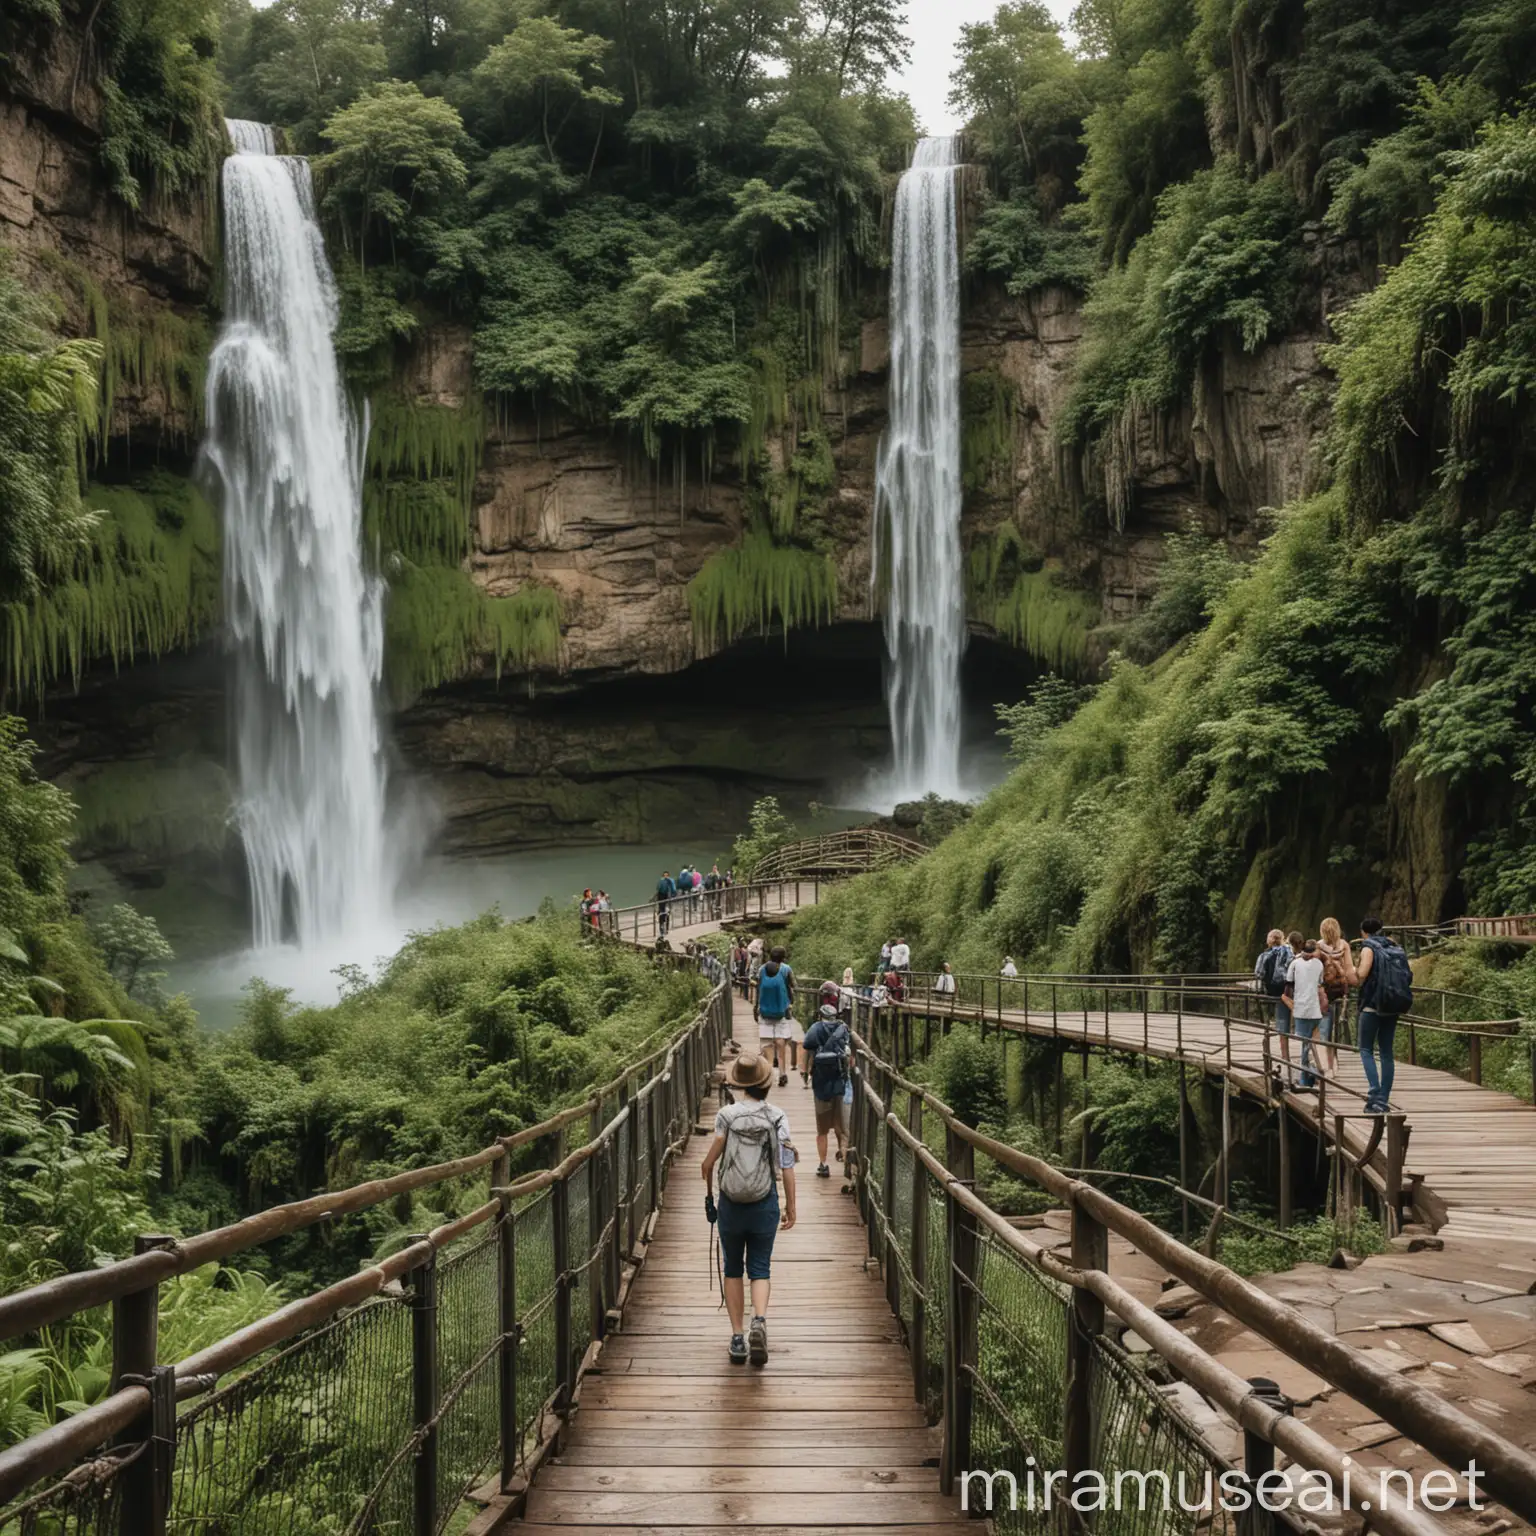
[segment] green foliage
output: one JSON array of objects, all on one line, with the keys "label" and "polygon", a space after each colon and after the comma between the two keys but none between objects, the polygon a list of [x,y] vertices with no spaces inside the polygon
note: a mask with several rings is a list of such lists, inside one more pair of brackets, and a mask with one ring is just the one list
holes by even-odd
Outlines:
[{"label": "green foliage", "polygon": [[399,554],[412,562],[437,561],[456,564],[470,555],[474,485],[483,451],[486,426],[485,407],[476,395],[457,408],[421,403],[395,395],[382,395],[372,401],[364,484],[364,540],[382,565],[388,555]]},{"label": "green foliage", "polygon": [[979,369],[963,373],[961,383],[961,452],[962,484],[967,493],[991,488],[1013,468],[1015,448],[1015,418],[1018,394],[1011,382],[996,369]]},{"label": "green foliage", "polygon": [[101,142],[98,151],[115,193],[135,212],[152,196],[199,194],[210,198],[224,140],[213,59],[218,31],[218,0],[106,0],[93,11],[89,46],[94,50],[104,104]]},{"label": "green foliage", "polygon": [[559,596],[553,589],[531,584],[508,596],[490,595],[457,566],[415,565],[398,558],[391,568],[385,619],[386,673],[392,694],[400,705],[412,701],[424,691],[466,677],[489,662],[498,680],[505,670],[526,671],[558,659],[562,613]]},{"label": "green foliage", "polygon": [[1357,1212],[1353,1224],[1348,1227],[1325,1215],[1291,1225],[1285,1236],[1251,1233],[1231,1224],[1220,1233],[1218,1257],[1222,1263],[1244,1276],[1282,1272],[1300,1263],[1328,1264],[1340,1250],[1362,1258],[1386,1251],[1386,1238],[1379,1222],[1369,1212]]},{"label": "green foliage", "polygon": [[1001,279],[1009,296],[1022,296],[1054,285],[1086,293],[1099,271],[1092,238],[1076,223],[1061,219],[1046,223],[1032,197],[1017,194],[1009,200],[987,201],[965,246],[965,270]]},{"label": "green foliage", "polygon": [[117,903],[92,923],[92,937],[106,966],[129,996],[136,996],[151,1004],[163,1003],[164,995],[160,987],[167,973],[149,968],[159,962],[171,960],[175,955],[153,919],[124,903]]},{"label": "green foliage", "polygon": [[740,544],[711,555],[686,589],[697,648],[706,654],[754,629],[765,633],[775,622],[787,628],[810,623],[831,622],[837,612],[838,582],[833,556],[790,545],[776,545],[766,530],[750,529]]},{"label": "green foliage", "polygon": [[[919,969],[948,959],[959,969],[992,973],[1005,952],[1033,967],[1084,971],[1216,964],[1229,940],[1223,924],[1258,850],[1325,811],[1332,768],[1379,726],[1391,696],[1386,684],[1403,641],[1401,580],[1387,551],[1374,542],[1352,551],[1342,544],[1339,498],[1330,495],[1292,510],[1257,561],[1234,577],[1195,639],[1145,670],[1125,660],[1058,729],[1022,711],[1028,759],[951,837],[921,861],[842,888],[795,924],[796,954],[811,972],[878,944],[884,932],[906,931]],[[1254,935],[1233,933],[1231,944],[1246,954]],[[1039,700],[1064,714],[1066,701]]]},{"label": "green foliage", "polygon": [[1249,352],[1285,325],[1294,309],[1298,284],[1297,207],[1283,181],[1275,173],[1253,181],[1229,158],[1162,195],[1152,230],[1136,244],[1125,266],[1105,275],[1086,306],[1087,334],[1063,428],[1066,440],[1081,444],[1101,440],[1132,411],[1169,411],[1188,395],[1199,358],[1208,345],[1227,338]]},{"label": "green foliage", "polygon": [[120,759],[93,766],[88,772],[70,779],[67,786],[76,806],[73,841],[77,852],[127,847],[175,859],[201,852],[221,853],[230,837],[233,799],[229,777],[222,766],[205,759],[147,761]]},{"label": "green foliage", "polygon": [[[462,1155],[535,1122],[617,1073],[623,1063],[693,1014],[703,985],[697,976],[653,968],[643,957],[619,947],[583,947],[573,920],[552,910],[535,922],[507,924],[492,912],[464,926],[417,935],[371,978],[357,976],[334,1008],[300,1008],[282,991],[254,985],[227,1047],[209,1058],[197,1089],[207,1141],[220,1150],[231,1180],[250,1202],[271,1203],[400,1168]],[[373,1229],[354,1224],[334,1238],[308,1240],[286,1260],[343,1270],[411,1215],[403,1209],[375,1213]],[[466,1209],[484,1199],[478,1182],[445,1197]]]},{"label": "green foliage", "polygon": [[40,698],[49,683],[66,677],[77,683],[86,664],[98,658],[110,658],[114,667],[141,654],[158,656],[191,643],[215,623],[220,611],[219,531],[212,510],[190,481],[157,471],[125,486],[90,485],[87,498],[99,508],[70,559],[57,561],[51,578],[28,600],[1,604],[6,660],[4,683]]},{"label": "green foliage", "polygon": [[1008,755],[1020,763],[1027,762],[1043,749],[1051,733],[1067,723],[1090,694],[1090,690],[1072,684],[1053,673],[1048,673],[1031,686],[1025,699],[1017,703],[995,705],[995,711],[999,724],[999,734],[1008,740]]},{"label": "green foliage", "polygon": [[360,268],[368,267],[368,234],[386,238],[393,254],[404,247],[419,255],[429,249],[439,229],[438,220],[467,185],[467,171],[461,155],[466,142],[459,113],[447,102],[425,96],[413,82],[388,81],[372,86],[326,122],[323,133],[333,148],[315,162],[322,190],[322,207],[344,231],[350,249],[354,240]]},{"label": "green foliage", "polygon": [[1129,658],[1140,663],[1154,660],[1180,640],[1202,628],[1239,570],[1225,543],[1197,532],[1167,534],[1155,592],[1150,603],[1123,629],[1120,646]]},{"label": "green foliage", "polygon": [[978,1029],[957,1024],[939,1043],[931,1058],[930,1081],[936,1093],[962,1123],[975,1128],[985,1125],[1000,1125],[1007,1119],[1007,1105],[998,1035],[983,1040]]},{"label": "green foliage", "polygon": [[769,853],[797,839],[798,831],[783,812],[777,797],[767,796],[755,801],[750,814],[748,831],[735,839],[731,856],[731,866],[738,880],[749,880],[757,866]]}]

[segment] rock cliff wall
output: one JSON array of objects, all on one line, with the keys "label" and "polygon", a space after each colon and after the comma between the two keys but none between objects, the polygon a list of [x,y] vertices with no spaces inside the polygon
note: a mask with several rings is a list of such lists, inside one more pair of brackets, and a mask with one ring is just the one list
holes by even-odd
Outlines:
[{"label": "rock cliff wall", "polygon": [[38,289],[58,295],[74,333],[103,336],[115,378],[107,435],[117,455],[186,458],[195,443],[200,403],[183,378],[181,388],[149,354],[197,345],[216,286],[218,226],[215,187],[180,199],[149,194],[135,211],[113,196],[100,157],[104,100],[93,72],[81,59],[85,28],[74,24],[38,30],[38,46],[9,55],[0,82],[0,243],[15,251]]}]

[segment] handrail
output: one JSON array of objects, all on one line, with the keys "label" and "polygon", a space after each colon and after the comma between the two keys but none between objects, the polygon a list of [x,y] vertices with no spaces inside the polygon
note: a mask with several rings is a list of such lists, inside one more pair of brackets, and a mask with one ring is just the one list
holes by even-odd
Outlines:
[{"label": "handrail", "polygon": [[[899,1263],[902,1256],[891,1251],[894,1180],[893,1143],[904,1145],[944,1194],[1015,1251],[1058,1281],[1106,1302],[1181,1368],[1193,1367],[1231,1410],[1252,1391],[1248,1383],[1220,1382],[1192,1342],[1169,1330],[1109,1279],[1104,1235],[1111,1231],[1285,1354],[1414,1439],[1449,1466],[1464,1466],[1474,1459],[1486,1476],[1487,1490],[1526,1520],[1536,1519],[1536,1456],[1407,1378],[1387,1369],[1214,1260],[1194,1250],[1094,1186],[964,1124],[941,1100],[878,1055],[862,1030],[854,1028],[856,1101],[865,1110],[854,1128],[855,1168],[862,1209],[872,1227],[884,1223],[888,1262]],[[1072,1216],[1072,1259],[1069,1263],[1041,1248],[992,1212],[964,1182],[977,1152],[1064,1202]],[[1390,1532],[1423,1532],[1427,1525],[1404,1509],[1372,1511],[1372,1521]],[[1318,1460],[1328,1443],[1316,1436],[1293,1452],[1337,1480],[1338,1458]],[[923,1111],[937,1116],[947,1142],[943,1161],[929,1151],[921,1131]],[[957,1421],[951,1411],[953,1384],[946,1378],[946,1437],[969,1432],[968,1411]],[[884,1188],[878,1188],[870,1166],[876,1134],[884,1131]],[[911,1130],[895,1112],[893,1101],[898,1091],[908,1096]],[[1074,1456],[1071,1420],[1074,1389],[1069,1366],[1067,1460]],[[951,1225],[950,1257],[957,1269],[967,1262]],[[969,1464],[947,1443],[946,1465],[955,1468]],[[867,1024],[868,1008],[856,1006],[855,1026]],[[1076,1402],[1087,1404],[1088,1384],[1078,1382]],[[911,1210],[923,1209],[914,1187]]]},{"label": "handrail", "polygon": [[800,839],[769,851],[753,868],[751,878],[755,881],[820,875],[824,877],[831,871],[854,873],[867,872],[921,857],[931,850],[921,841],[873,827],[862,827]]},{"label": "handrail", "polygon": [[[411,1276],[419,1290],[441,1250],[491,1223],[502,1237],[496,1255],[503,1305],[502,1333],[462,1379],[485,1366],[500,1370],[500,1445],[504,1487],[516,1466],[523,1436],[517,1415],[514,1230],[522,1204],[547,1194],[566,1207],[565,1188],[580,1173],[591,1217],[590,1249],[584,1263],[560,1257],[568,1240],[563,1214],[556,1231],[552,1302],[567,1344],[558,1346],[555,1412],[566,1412],[581,1376],[571,1302],[575,1275],[591,1271],[593,1307],[583,1338],[600,1334],[604,1307],[617,1300],[624,1257],[657,1206],[667,1167],[686,1137],[729,1029],[730,977],[711,955],[690,958],[713,985],[697,1012],[662,1046],[646,1053],[576,1104],[467,1156],[272,1208],[237,1223],[178,1241],[169,1240],[98,1270],[58,1277],[0,1299],[0,1338],[39,1330],[89,1307],[114,1306],[114,1382],[107,1398],[0,1452],[0,1505],[111,1443],[133,1452],[99,1464],[134,1484],[120,1495],[131,1502],[150,1500],[164,1514],[176,1441],[175,1403],[212,1392],[221,1378],[275,1347],[343,1316]],[[173,1367],[155,1366],[153,1321],[159,1282],[289,1233],[488,1168],[491,1198],[390,1255],[211,1344]],[[438,1380],[436,1320],[424,1333],[412,1332],[416,1383]],[[554,1166],[511,1179],[512,1152],[545,1139],[554,1149]],[[435,1529],[444,1492],[435,1478],[417,1480],[417,1529]],[[585,1116],[593,1126],[587,1142],[566,1152],[565,1130]],[[153,1457],[136,1451],[131,1442],[161,1448]],[[644,1193],[636,1182],[640,1166],[650,1169]],[[608,1102],[617,1107],[604,1125],[596,1121]],[[436,1414],[416,1431],[429,1441]],[[148,1298],[149,1331],[139,1327]]]}]

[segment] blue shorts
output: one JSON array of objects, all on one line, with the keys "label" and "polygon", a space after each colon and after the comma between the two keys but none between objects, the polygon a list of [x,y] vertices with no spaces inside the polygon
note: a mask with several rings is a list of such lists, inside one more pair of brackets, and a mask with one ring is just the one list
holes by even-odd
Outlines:
[{"label": "blue shorts", "polygon": [[760,1201],[750,1204],[739,1205],[722,1195],[718,1202],[718,1229],[722,1252],[723,1271],[726,1278],[742,1278],[744,1273],[751,1280],[766,1280],[770,1278],[770,1263],[774,1240],[780,1224],[780,1209],[776,1185],[774,1190]]}]

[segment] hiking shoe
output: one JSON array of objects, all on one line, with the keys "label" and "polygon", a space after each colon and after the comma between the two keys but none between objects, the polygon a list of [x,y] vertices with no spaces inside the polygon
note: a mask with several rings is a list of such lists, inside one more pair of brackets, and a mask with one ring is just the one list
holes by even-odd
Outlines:
[{"label": "hiking shoe", "polygon": [[729,1358],[732,1364],[741,1365],[747,1363],[748,1357],[748,1345],[744,1335],[737,1333],[732,1335],[729,1347]]},{"label": "hiking shoe", "polygon": [[757,1366],[766,1364],[768,1357],[766,1322],[762,1316],[754,1316],[751,1322],[748,1334],[748,1344],[751,1363]]},{"label": "hiking shoe", "polygon": [[823,1179],[830,1178],[830,1170],[827,1164],[822,1163],[817,1166],[816,1176]]},{"label": "hiking shoe", "polygon": [[788,1081],[788,1077],[786,1072],[781,1071],[778,1078],[778,1085],[781,1087],[786,1086]]}]

